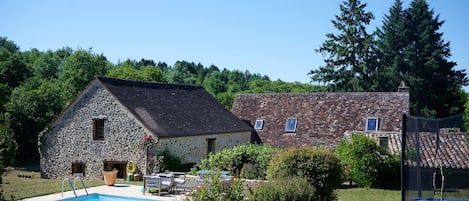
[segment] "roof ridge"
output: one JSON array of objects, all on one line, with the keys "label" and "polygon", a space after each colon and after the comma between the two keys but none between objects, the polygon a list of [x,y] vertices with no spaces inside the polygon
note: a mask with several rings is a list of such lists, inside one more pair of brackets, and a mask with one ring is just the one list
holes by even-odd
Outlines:
[{"label": "roof ridge", "polygon": [[116,78],[114,78],[102,76],[96,76],[96,79],[102,82],[111,82],[109,81],[116,82],[124,82],[142,84],[157,85],[157,84],[161,85],[165,85],[182,86],[187,86],[198,87],[202,87],[202,86],[195,84],[187,84],[175,83],[159,82],[149,81],[135,80]]},{"label": "roof ridge", "polygon": [[275,95],[307,95],[326,94],[401,94],[403,93],[393,92],[282,92],[280,93],[239,93],[236,95],[245,96],[259,96],[264,95],[268,96]]}]

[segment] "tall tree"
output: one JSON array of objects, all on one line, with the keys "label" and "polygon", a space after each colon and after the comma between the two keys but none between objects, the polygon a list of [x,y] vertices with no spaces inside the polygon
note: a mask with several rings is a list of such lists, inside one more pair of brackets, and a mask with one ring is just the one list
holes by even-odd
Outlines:
[{"label": "tall tree", "polygon": [[378,28],[376,34],[378,38],[377,41],[377,54],[380,67],[381,65],[381,70],[379,71],[380,77],[378,80],[378,91],[394,91],[403,79],[402,75],[406,68],[403,56],[403,52],[406,45],[406,34],[408,31],[405,27],[405,21],[403,8],[401,0],[395,0],[394,4],[389,10],[389,14],[385,15],[383,20],[383,24],[381,28]]},{"label": "tall tree", "polygon": [[416,115],[420,115],[430,117],[443,117],[464,111],[464,100],[461,94],[462,87],[468,84],[468,80],[466,76],[465,70],[455,70],[456,63],[448,60],[451,55],[449,42],[445,42],[442,37],[443,33],[439,32],[440,27],[444,24],[439,19],[439,15],[434,16],[434,11],[429,6],[425,0],[413,0],[405,14],[405,29],[410,31],[405,32],[406,36],[405,40],[406,44],[403,54],[404,65],[405,69],[401,69],[404,79],[409,83],[410,89],[411,112]]},{"label": "tall tree", "polygon": [[374,78],[376,73],[376,66],[373,61],[374,48],[375,44],[373,35],[367,32],[366,28],[374,17],[372,13],[365,10],[366,4],[360,2],[360,0],[345,0],[340,5],[340,14],[335,16],[335,19],[331,21],[339,33],[330,33],[326,34],[326,40],[317,51],[328,58],[324,59],[325,65],[316,70],[312,70],[309,74],[314,82],[325,83],[328,87],[330,91],[369,91],[375,88]]}]

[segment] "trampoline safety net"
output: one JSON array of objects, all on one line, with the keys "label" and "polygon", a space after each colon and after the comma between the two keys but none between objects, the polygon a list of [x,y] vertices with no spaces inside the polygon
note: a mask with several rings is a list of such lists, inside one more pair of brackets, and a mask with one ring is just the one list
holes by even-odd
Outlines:
[{"label": "trampoline safety net", "polygon": [[465,114],[461,114],[445,118],[433,119],[413,116],[404,114],[401,141],[401,185],[402,201],[431,200],[460,200],[469,201],[469,145],[464,122],[465,118]]}]

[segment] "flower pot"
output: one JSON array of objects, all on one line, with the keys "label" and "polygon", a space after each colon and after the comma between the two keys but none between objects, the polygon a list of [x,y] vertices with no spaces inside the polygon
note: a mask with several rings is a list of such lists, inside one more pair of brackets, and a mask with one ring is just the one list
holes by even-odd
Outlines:
[{"label": "flower pot", "polygon": [[105,185],[112,186],[116,185],[115,184],[115,183],[117,176],[118,170],[115,170],[111,171],[103,171],[103,173]]}]

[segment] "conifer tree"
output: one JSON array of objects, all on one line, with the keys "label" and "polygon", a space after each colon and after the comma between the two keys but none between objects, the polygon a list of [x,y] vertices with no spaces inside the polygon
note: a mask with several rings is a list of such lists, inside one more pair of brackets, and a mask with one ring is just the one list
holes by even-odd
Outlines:
[{"label": "conifer tree", "polygon": [[403,54],[406,44],[406,31],[404,24],[404,12],[401,0],[395,0],[394,4],[389,10],[389,14],[384,16],[382,27],[377,29],[376,36],[377,34],[377,53],[379,64],[382,70],[379,72],[381,79],[378,80],[378,89],[381,91],[395,91],[403,79],[402,74],[406,69],[404,64]]},{"label": "conifer tree", "polygon": [[455,70],[456,63],[448,60],[451,55],[449,42],[445,42],[442,37],[444,34],[438,31],[444,22],[439,20],[439,14],[434,18],[434,11],[429,6],[425,0],[413,0],[405,13],[405,20],[404,25],[406,30],[405,35],[405,41],[406,45],[403,54],[403,64],[400,71],[405,81],[409,82],[410,90],[411,114],[429,117],[443,117],[464,111],[464,100],[461,94],[461,88],[469,83],[464,70]]},{"label": "conifer tree", "polygon": [[317,51],[327,57],[325,60],[325,66],[318,67],[319,69],[310,71],[309,75],[311,75],[312,81],[326,84],[329,91],[369,91],[375,88],[375,78],[377,70],[374,60],[375,47],[374,36],[366,31],[366,27],[374,17],[372,13],[365,10],[366,5],[359,0],[345,0],[340,5],[340,14],[335,16],[335,19],[331,21],[339,33],[330,33],[326,34],[326,40]]}]

